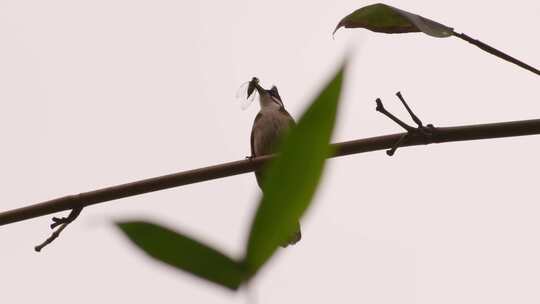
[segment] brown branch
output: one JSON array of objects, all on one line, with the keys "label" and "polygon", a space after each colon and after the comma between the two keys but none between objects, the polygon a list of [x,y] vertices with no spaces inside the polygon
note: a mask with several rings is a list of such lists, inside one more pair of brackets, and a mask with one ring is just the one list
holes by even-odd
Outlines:
[{"label": "brown branch", "polygon": [[[0,226],[33,218],[57,212],[76,209],[104,202],[170,188],[251,172],[259,168],[273,156],[263,156],[255,158],[226,163],[137,181],[59,198],[0,213]],[[540,119],[486,124],[451,127],[433,128],[433,133],[429,140],[420,136],[412,136],[400,146],[410,146],[439,143],[472,140],[519,136],[540,134]],[[388,135],[368,138],[338,143],[333,145],[336,151],[332,157],[389,149],[406,133]]]},{"label": "brown branch", "polygon": [[493,55],[519,66],[540,76],[540,71],[537,69],[513,57],[486,44],[463,33],[459,33],[453,32],[454,36],[466,41]]}]

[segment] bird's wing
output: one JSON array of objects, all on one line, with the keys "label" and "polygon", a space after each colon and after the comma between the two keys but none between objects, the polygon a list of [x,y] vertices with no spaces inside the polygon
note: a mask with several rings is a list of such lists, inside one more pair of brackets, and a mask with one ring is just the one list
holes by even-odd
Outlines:
[{"label": "bird's wing", "polygon": [[[279,111],[282,116],[277,116],[270,114],[263,119],[271,120],[263,123],[276,123],[282,126],[281,128],[264,128],[261,125],[263,117],[263,113],[259,112],[254,121],[250,139],[251,147],[251,156],[259,156],[263,154],[274,153],[275,151],[277,140],[282,134],[282,132],[295,126],[296,124],[292,117],[284,108],[280,108]],[[255,140],[255,133],[258,132],[258,136]],[[280,119],[276,121],[276,117],[280,117]]]},{"label": "bird's wing", "polygon": [[284,107],[282,107],[278,110],[287,117],[289,121],[289,127],[294,127],[296,125],[295,121],[291,115],[286,111]]},{"label": "bird's wing", "polygon": [[262,113],[258,113],[258,115],[256,116],[254,121],[252,130],[250,138],[251,154],[252,157],[257,156],[255,155],[254,142],[254,131],[257,121],[262,117]]}]

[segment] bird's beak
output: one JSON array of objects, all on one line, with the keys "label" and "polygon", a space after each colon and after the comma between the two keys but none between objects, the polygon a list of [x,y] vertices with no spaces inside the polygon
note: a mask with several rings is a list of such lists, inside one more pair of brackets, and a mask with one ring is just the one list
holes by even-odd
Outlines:
[{"label": "bird's beak", "polygon": [[254,82],[254,87],[256,88],[260,95],[263,95],[267,93],[268,92],[257,83],[259,82]]}]

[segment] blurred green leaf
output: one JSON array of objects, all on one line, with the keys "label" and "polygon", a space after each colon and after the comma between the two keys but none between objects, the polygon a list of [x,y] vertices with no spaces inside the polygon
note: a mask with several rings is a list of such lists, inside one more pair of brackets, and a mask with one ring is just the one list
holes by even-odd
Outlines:
[{"label": "blurred green leaf", "polygon": [[297,222],[309,205],[319,182],[326,158],[332,153],[329,143],[334,126],[338,102],[340,96],[345,64],[344,64],[309,107],[297,124],[289,133],[284,140],[277,158],[269,165],[264,174],[263,187],[264,196],[261,200],[252,224],[246,251],[244,262],[250,275],[254,275],[263,264],[270,258],[280,245],[287,241],[297,228]]},{"label": "blurred green leaf", "polygon": [[199,277],[226,287],[235,290],[239,287],[245,277],[242,265],[216,250],[185,236],[163,227],[151,223],[139,221],[116,223],[121,230],[133,243],[152,257],[160,261],[176,268],[181,269]]},{"label": "blurred green leaf", "polygon": [[378,3],[360,8],[342,19],[335,28],[333,35],[340,27],[351,28],[365,28],[374,32],[391,33],[423,32],[428,35],[441,38],[453,35],[453,29],[444,25],[429,19],[382,3]]}]

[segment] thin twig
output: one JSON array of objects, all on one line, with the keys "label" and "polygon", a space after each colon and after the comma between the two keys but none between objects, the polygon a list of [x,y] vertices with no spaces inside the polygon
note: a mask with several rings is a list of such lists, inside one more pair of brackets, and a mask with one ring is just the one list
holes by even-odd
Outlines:
[{"label": "thin twig", "polygon": [[38,252],[39,252],[45,247],[51,243],[57,238],[58,238],[61,232],[66,228],[69,223],[63,223],[58,229],[54,231],[53,232],[50,237],[46,239],[43,243],[34,247],[35,251]]},{"label": "thin twig", "polygon": [[538,75],[540,75],[540,70],[537,69],[513,57],[486,44],[463,33],[459,33],[453,32],[453,35],[470,43],[491,54],[521,67]]},{"label": "thin twig", "polygon": [[43,243],[34,247],[35,251],[39,252],[45,247],[51,243],[60,236],[61,232],[71,223],[78,217],[81,212],[83,208],[78,206],[77,208],[73,209],[67,217],[59,218],[53,217],[53,224],[50,225],[50,228],[53,229],[58,226],[61,226],[53,232],[50,237],[46,239]]},{"label": "thin twig", "polygon": [[[66,210],[70,210],[113,200],[200,182],[251,172],[261,167],[267,161],[274,157],[269,155],[211,166],[133,182],[59,198],[0,213],[0,226]],[[540,134],[540,119],[486,124],[438,128],[433,128],[433,136],[426,142],[424,138],[413,137],[402,144],[403,147],[438,143],[530,135]],[[330,157],[335,157],[388,149],[392,147],[400,137],[407,133],[399,133],[388,135],[368,138],[338,143],[333,145],[335,153]]]},{"label": "thin twig", "polygon": [[400,92],[397,92],[396,95],[400,100],[414,122],[418,125],[416,128],[411,126],[407,124],[391,113],[385,109],[384,105],[381,99],[379,98],[376,99],[376,110],[396,123],[407,131],[407,133],[399,138],[393,146],[389,150],[385,151],[388,156],[393,156],[399,147],[403,146],[410,138],[415,137],[423,138],[424,142],[429,143],[435,129],[433,125],[431,124],[424,126],[422,122],[418,117],[412,110],[407,103]]}]

